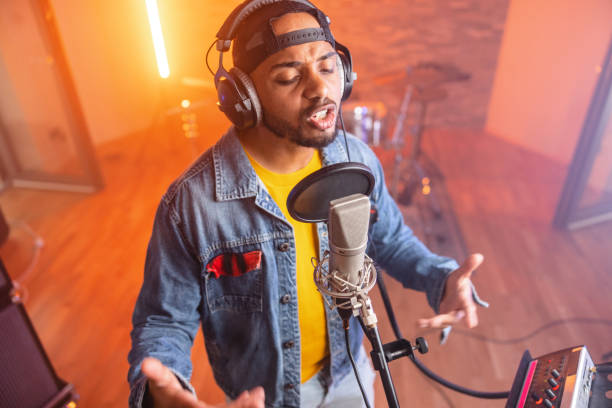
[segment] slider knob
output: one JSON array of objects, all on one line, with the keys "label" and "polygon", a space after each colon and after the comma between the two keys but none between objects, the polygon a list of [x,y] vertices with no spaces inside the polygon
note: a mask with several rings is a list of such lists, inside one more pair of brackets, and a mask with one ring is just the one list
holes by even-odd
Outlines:
[{"label": "slider knob", "polygon": [[554,405],[550,400],[546,399],[545,398],[544,403],[545,407],[548,408],[553,408],[554,406]]},{"label": "slider knob", "polygon": [[553,390],[557,390],[559,387],[559,385],[557,381],[554,380],[556,379],[550,378],[549,377],[548,382],[551,386]]},{"label": "slider knob", "polygon": [[560,372],[556,369],[552,369],[551,373],[554,378],[557,379],[560,377]]},{"label": "slider knob", "polygon": [[555,393],[549,388],[545,390],[545,392],[549,399],[554,401],[557,397]]},{"label": "slider knob", "polygon": [[541,404],[543,400],[542,397],[540,397],[538,393],[534,392],[531,395],[531,397],[535,402],[537,405]]}]

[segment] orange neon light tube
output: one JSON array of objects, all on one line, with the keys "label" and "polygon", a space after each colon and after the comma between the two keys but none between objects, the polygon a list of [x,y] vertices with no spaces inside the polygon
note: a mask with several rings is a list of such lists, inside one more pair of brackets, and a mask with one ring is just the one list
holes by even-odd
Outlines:
[{"label": "orange neon light tube", "polygon": [[168,78],[170,73],[164,42],[159,15],[159,13],[156,0],[146,0],[146,4],[148,16],[154,47],[159,73],[162,78]]}]

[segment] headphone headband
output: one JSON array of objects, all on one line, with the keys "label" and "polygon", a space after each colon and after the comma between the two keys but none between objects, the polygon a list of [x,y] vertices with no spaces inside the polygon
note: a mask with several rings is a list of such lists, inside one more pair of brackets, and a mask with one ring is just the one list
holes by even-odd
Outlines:
[{"label": "headphone headband", "polygon": [[[236,31],[241,22],[245,20],[250,15],[255,11],[271,4],[282,2],[288,0],[254,0],[252,1],[246,0],[243,4],[234,9],[228,17],[216,35],[218,39],[217,46],[217,50],[224,52],[229,50],[231,42],[235,37]],[[291,0],[289,1],[302,4],[314,9],[319,10],[314,4],[306,0]]]}]

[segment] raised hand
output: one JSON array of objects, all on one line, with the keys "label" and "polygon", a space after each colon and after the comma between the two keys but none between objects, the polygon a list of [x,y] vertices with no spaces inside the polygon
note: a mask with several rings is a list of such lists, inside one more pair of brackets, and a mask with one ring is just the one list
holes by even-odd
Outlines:
[{"label": "raised hand", "polygon": [[440,303],[440,314],[430,318],[418,319],[417,324],[423,328],[439,328],[452,325],[460,321],[464,318],[466,323],[467,327],[472,328],[478,326],[478,318],[476,310],[476,305],[472,296],[471,276],[474,270],[478,268],[484,259],[483,255],[477,253],[469,256],[465,262],[457,269],[450,274],[447,280],[442,299]]}]

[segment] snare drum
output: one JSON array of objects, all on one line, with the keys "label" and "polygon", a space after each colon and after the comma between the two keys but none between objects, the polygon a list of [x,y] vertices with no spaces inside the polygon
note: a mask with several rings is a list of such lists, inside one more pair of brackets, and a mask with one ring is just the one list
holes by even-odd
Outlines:
[{"label": "snare drum", "polygon": [[374,102],[354,101],[342,104],[342,113],[347,132],[351,133],[370,146],[381,146],[387,136],[387,110],[385,106],[382,102]]}]

